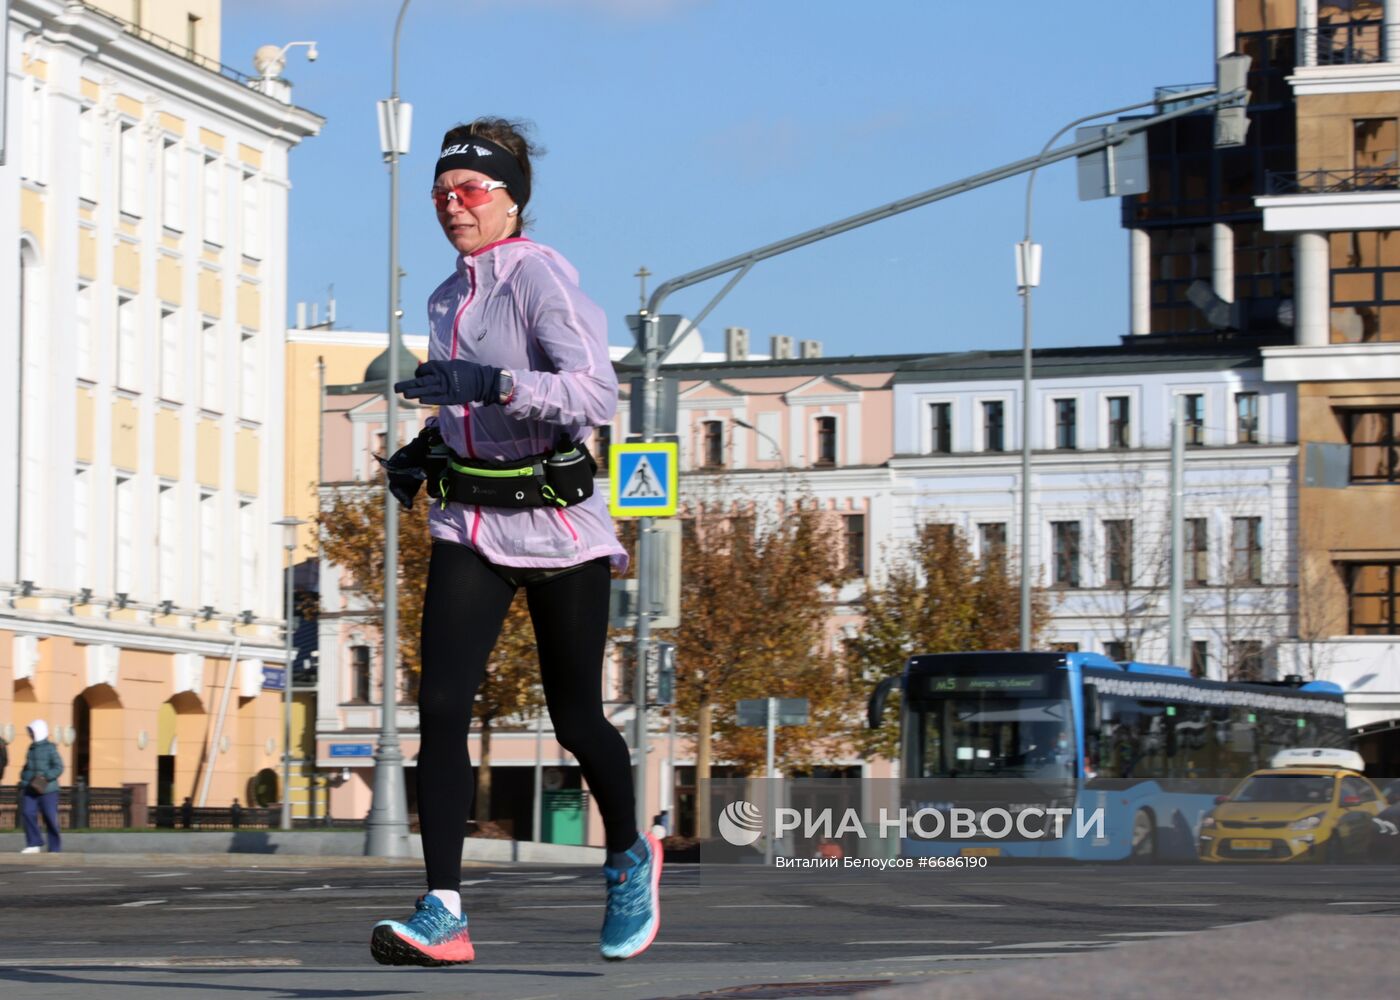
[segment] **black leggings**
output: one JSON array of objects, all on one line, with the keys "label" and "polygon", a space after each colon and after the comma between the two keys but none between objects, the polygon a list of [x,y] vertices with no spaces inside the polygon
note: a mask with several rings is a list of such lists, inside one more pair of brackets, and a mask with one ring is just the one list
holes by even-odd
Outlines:
[{"label": "black leggings", "polygon": [[473,550],[458,544],[436,542],[432,546],[421,633],[422,674],[419,695],[421,746],[417,761],[418,808],[429,889],[459,889],[465,825],[471,813],[475,785],[467,741],[474,699],[522,575],[536,638],[544,693],[557,742],[575,756],[604,821],[608,850],[627,850],[638,838],[629,751],[621,734],[602,712],[601,674],[608,622],[610,575],[607,559],[599,559],[542,580],[531,580],[531,571],[494,567]]}]

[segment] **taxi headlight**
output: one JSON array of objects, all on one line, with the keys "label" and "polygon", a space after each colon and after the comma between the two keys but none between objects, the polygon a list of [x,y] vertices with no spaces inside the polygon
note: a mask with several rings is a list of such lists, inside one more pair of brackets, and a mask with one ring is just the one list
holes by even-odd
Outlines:
[{"label": "taxi headlight", "polygon": [[1208,829],[1213,829],[1216,825],[1216,818],[1212,815],[1206,815],[1201,822],[1201,827],[1203,830]]},{"label": "taxi headlight", "polygon": [[1291,829],[1298,831],[1311,830],[1317,828],[1321,823],[1323,819],[1323,814],[1317,814],[1297,821],[1291,825]]}]

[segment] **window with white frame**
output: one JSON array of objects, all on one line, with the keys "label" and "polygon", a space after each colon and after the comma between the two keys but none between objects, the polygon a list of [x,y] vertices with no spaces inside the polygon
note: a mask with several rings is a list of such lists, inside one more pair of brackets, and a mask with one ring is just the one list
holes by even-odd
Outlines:
[{"label": "window with white frame", "polygon": [[90,472],[85,468],[77,468],[73,477],[71,502],[73,539],[73,588],[90,587],[90,531],[89,527],[90,505]]},{"label": "window with white frame", "polygon": [[1131,446],[1131,399],[1127,396],[1113,396],[1107,398],[1107,447],[1114,449],[1125,449]]},{"label": "window with white frame", "polygon": [[200,345],[201,395],[200,406],[214,412],[222,409],[221,384],[221,369],[222,357],[221,326],[217,321],[206,319],[201,322]]},{"label": "window with white frame", "polygon": [[130,477],[118,475],[115,480],[113,515],[113,591],[117,594],[131,594],[133,583],[133,537],[135,533],[135,483]]},{"label": "window with white frame", "polygon": [[164,484],[159,487],[157,508],[158,524],[158,600],[179,600],[180,529],[178,491],[174,485]]},{"label": "window with white frame", "polygon": [[243,330],[240,339],[240,378],[239,415],[247,419],[259,419],[261,400],[258,355],[259,344],[258,339],[252,331]]},{"label": "window with white frame", "polygon": [[250,172],[244,172],[241,179],[240,194],[242,221],[242,230],[241,251],[243,255],[259,259],[262,255],[262,241],[260,203],[260,186],[257,174]]},{"label": "window with white frame", "polygon": [[983,429],[983,450],[987,452],[1001,452],[1005,450],[1005,405],[1003,400],[987,400],[982,402]]},{"label": "window with white frame", "polygon": [[1055,448],[1063,450],[1077,449],[1077,400],[1073,398],[1062,398],[1053,400],[1055,421]]},{"label": "window with white frame", "polygon": [[239,577],[240,610],[251,610],[256,608],[257,602],[258,567],[258,521],[256,504],[250,500],[241,500],[239,504],[239,550],[240,554]]},{"label": "window with white frame", "polygon": [[160,395],[167,400],[177,400],[182,398],[181,385],[181,335],[179,313],[175,308],[166,306],[161,308],[160,325]]},{"label": "window with white frame", "polygon": [[1052,522],[1053,556],[1053,585],[1062,588],[1078,588],[1080,584],[1080,537],[1081,527],[1079,521]]},{"label": "window with white frame", "polygon": [[1189,446],[1203,446],[1205,442],[1205,406],[1204,395],[1199,393],[1183,394],[1184,406],[1184,443]]},{"label": "window with white frame", "polygon": [[120,126],[118,150],[119,154],[118,206],[122,213],[131,216],[140,216],[142,212],[142,158],[141,141],[138,127],[135,123],[123,122]]},{"label": "window with white frame", "polygon": [[140,375],[138,301],[131,296],[119,294],[117,300],[117,356],[116,373],[118,386],[133,391],[140,391]]},{"label": "window with white frame", "polygon": [[21,91],[22,99],[22,145],[20,163],[21,173],[24,178],[36,183],[44,183],[45,176],[46,87],[40,80],[27,79]]},{"label": "window with white frame", "polygon": [[163,140],[161,150],[162,196],[162,225],[166,228],[174,230],[183,230],[182,195],[182,147],[179,139],[167,137]]},{"label": "window with white frame", "polygon": [[199,601],[203,607],[213,607],[217,604],[218,592],[218,560],[219,526],[218,493],[206,492],[201,494],[199,507]]},{"label": "window with white frame", "polygon": [[1252,391],[1235,393],[1236,442],[1256,444],[1260,442],[1259,409],[1259,393]]},{"label": "window with white frame", "polygon": [[95,203],[98,196],[97,173],[97,133],[98,111],[89,104],[80,110],[78,124],[79,149],[78,154],[78,170],[79,197]]},{"label": "window with white frame", "polygon": [[223,244],[222,167],[219,159],[215,156],[206,155],[203,160],[202,173],[202,238],[206,243]]},{"label": "window with white frame", "polygon": [[952,404],[948,402],[935,402],[929,404],[929,453],[934,454],[949,454],[952,450]]},{"label": "window with white frame", "polygon": [[816,457],[815,464],[819,466],[832,466],[836,464],[837,458],[837,417],[824,415],[817,417],[815,422],[816,440]]},{"label": "window with white frame", "polygon": [[95,358],[92,308],[93,292],[91,284],[86,282],[78,282],[75,295],[75,317],[74,346],[76,373],[79,378],[95,380]]}]

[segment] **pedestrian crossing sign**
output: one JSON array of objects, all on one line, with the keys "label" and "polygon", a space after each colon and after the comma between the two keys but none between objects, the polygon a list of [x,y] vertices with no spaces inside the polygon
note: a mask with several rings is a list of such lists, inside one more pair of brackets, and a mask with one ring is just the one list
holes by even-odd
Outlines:
[{"label": "pedestrian crossing sign", "polygon": [[674,516],[676,512],[678,487],[678,445],[674,442],[634,442],[611,444],[609,454],[610,510],[615,517]]}]

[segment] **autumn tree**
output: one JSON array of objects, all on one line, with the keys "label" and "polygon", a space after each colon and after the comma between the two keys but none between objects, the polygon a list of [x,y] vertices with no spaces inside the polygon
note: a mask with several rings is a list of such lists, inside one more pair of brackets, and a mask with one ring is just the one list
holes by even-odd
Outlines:
[{"label": "autumn tree", "polygon": [[[852,690],[825,638],[833,591],[843,573],[833,520],[807,499],[781,508],[761,509],[752,503],[696,505],[686,515],[683,535],[682,622],[674,637],[677,645],[677,716],[680,729],[696,738],[696,783],[708,781],[716,756],[746,774],[761,771],[765,757],[765,736],[761,729],[738,727],[735,716],[738,699],[803,696],[809,700],[809,723],[780,729],[774,753],[785,771],[803,770],[830,758],[847,741],[855,706]],[[708,802],[703,794],[697,797],[697,830],[709,830]]]},{"label": "autumn tree", "polygon": [[[491,762],[490,751],[492,731],[506,721],[531,713],[541,704],[538,662],[534,637],[523,592],[518,592],[509,610],[474,706],[480,737],[475,818],[482,823],[490,817]],[[381,486],[357,484],[332,491],[317,519],[326,560],[341,567],[349,578],[346,586],[358,592],[364,605],[353,614],[376,627],[381,619],[384,594],[384,493]],[[399,511],[398,644],[399,663],[410,692],[416,691],[421,668],[419,641],[431,546],[427,523],[428,504],[420,500],[412,509]]]},{"label": "autumn tree", "polygon": [[[962,532],[951,524],[926,523],[906,547],[890,553],[890,568],[882,585],[868,589],[860,605],[865,617],[857,635],[845,643],[852,675],[862,678],[866,696],[885,677],[899,675],[910,655],[1020,648],[1020,582],[1010,569],[1007,550],[1000,548],[976,558]],[[897,758],[899,743],[898,727],[858,731],[858,741],[869,754]],[[1036,645],[1048,619],[1049,601],[1041,587],[1032,592],[1032,646]]]}]

